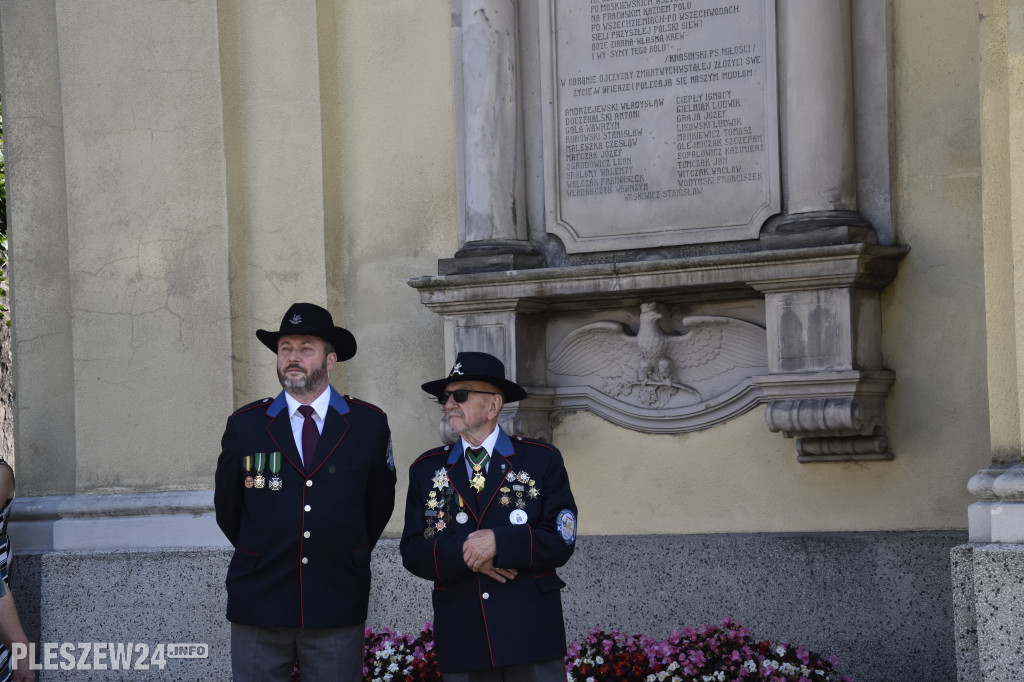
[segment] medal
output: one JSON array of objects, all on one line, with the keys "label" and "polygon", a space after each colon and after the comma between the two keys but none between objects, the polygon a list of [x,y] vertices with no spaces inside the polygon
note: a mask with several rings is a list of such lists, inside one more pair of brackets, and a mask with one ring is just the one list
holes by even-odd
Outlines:
[{"label": "medal", "polygon": [[485,486],[485,477],[483,471],[490,457],[485,448],[478,449],[472,448],[467,448],[465,452],[474,473],[471,480],[470,484],[474,491],[478,492],[482,492]]},{"label": "medal", "polygon": [[265,480],[262,474],[265,462],[265,453],[256,453],[255,457],[256,463],[256,475],[253,479],[254,488],[261,489],[265,487]]},{"label": "medal", "polygon": [[517,509],[512,511],[509,518],[511,523],[515,525],[522,525],[526,523],[528,519],[526,512],[521,509]]},{"label": "medal", "polygon": [[435,530],[433,525],[429,524],[424,528],[424,537],[428,539],[433,537]]},{"label": "medal", "polygon": [[244,484],[246,488],[253,488],[253,479],[251,475],[252,465],[252,456],[243,456],[243,468],[245,472]]},{"label": "medal", "polygon": [[460,511],[456,516],[456,520],[459,524],[463,524],[467,523],[468,519],[468,514],[464,511]]},{"label": "medal", "polygon": [[444,490],[447,484],[448,479],[446,472],[443,468],[437,470],[433,478],[433,487],[440,490]]},{"label": "medal", "polygon": [[272,476],[269,482],[269,488],[272,490],[277,491],[282,490],[283,482],[279,475],[281,464],[281,452],[270,453],[270,463]]}]

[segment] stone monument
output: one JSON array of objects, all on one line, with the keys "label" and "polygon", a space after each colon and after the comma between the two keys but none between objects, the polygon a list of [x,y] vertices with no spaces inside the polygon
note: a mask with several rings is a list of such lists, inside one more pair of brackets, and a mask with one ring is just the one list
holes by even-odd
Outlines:
[{"label": "stone monument", "polygon": [[886,437],[885,400],[894,375],[882,366],[880,292],[892,281],[906,249],[892,245],[888,187],[887,70],[872,55],[885,38],[884,23],[864,7],[842,2],[687,0],[555,0],[543,4],[506,0],[452,0],[455,96],[459,139],[460,249],[439,263],[438,274],[410,280],[426,306],[444,317],[447,361],[460,350],[482,350],[499,356],[532,395],[506,414],[506,425],[521,433],[550,438],[550,415],[562,409],[587,409],[615,423],[640,431],[669,433],[708,428],[764,404],[768,429],[797,439],[801,462],[892,458]]}]

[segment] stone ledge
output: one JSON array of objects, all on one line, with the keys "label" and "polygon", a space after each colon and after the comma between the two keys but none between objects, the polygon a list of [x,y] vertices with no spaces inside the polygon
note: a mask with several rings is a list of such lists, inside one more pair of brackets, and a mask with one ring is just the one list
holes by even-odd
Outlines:
[{"label": "stone ledge", "polygon": [[158,549],[188,547],[230,547],[215,521],[212,490],[113,495],[85,495],[16,497],[12,505],[9,535],[18,551],[40,552],[86,550]]}]

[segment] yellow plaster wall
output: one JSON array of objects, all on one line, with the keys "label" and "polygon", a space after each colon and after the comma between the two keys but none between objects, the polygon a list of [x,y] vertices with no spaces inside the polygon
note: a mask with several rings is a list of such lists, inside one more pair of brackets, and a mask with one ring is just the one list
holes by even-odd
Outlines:
[{"label": "yellow plaster wall", "polygon": [[389,415],[399,479],[398,503],[387,532],[398,535],[402,528],[407,466],[423,451],[439,443],[438,411],[418,386],[445,373],[442,319],[419,304],[418,294],[405,283],[410,278],[437,272],[437,259],[450,256],[458,248],[451,64],[451,21],[447,3],[420,4],[399,0],[336,4],[332,30],[339,75],[337,129],[325,132],[325,139],[336,136],[341,175],[324,179],[337,196],[342,233],[337,248],[338,258],[329,263],[329,276],[333,286],[332,309],[344,309],[344,323],[358,336],[359,353],[347,366],[347,380],[338,388],[383,407]]}]

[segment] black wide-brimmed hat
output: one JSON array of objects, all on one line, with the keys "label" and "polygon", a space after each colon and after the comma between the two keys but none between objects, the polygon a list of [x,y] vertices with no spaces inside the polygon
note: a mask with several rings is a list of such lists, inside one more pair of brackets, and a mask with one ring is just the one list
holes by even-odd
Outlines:
[{"label": "black wide-brimmed hat", "polygon": [[355,355],[357,347],[355,338],[348,330],[334,325],[332,317],[326,309],[311,303],[295,303],[288,310],[281,321],[279,331],[275,332],[266,330],[258,329],[255,334],[261,342],[276,354],[278,350],[278,341],[280,337],[290,335],[307,335],[320,337],[334,346],[338,361],[348,360]]},{"label": "black wide-brimmed hat", "polygon": [[515,402],[527,397],[527,392],[517,384],[505,378],[505,367],[499,359],[489,354],[480,352],[459,352],[455,364],[446,378],[433,381],[422,384],[422,389],[434,397],[440,397],[450,383],[460,381],[479,381],[489,383],[500,390],[505,402]]}]

